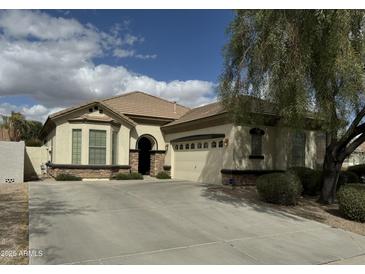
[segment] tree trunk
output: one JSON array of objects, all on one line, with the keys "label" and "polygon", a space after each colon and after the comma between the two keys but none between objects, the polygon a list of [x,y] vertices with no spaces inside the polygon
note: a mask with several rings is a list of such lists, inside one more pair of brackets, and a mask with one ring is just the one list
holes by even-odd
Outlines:
[{"label": "tree trunk", "polygon": [[323,168],[323,174],[324,176],[323,181],[323,185],[321,193],[320,200],[323,203],[327,204],[331,204],[335,202],[337,182],[338,180],[342,164],[342,162],[340,162],[336,159],[334,158],[333,154],[333,149],[327,149],[324,161]]}]

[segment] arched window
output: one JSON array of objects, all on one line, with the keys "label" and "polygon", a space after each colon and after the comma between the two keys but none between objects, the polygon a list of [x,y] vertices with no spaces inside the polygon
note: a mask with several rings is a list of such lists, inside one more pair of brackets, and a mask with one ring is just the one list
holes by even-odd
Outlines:
[{"label": "arched window", "polygon": [[186,148],[188,151],[189,147],[189,144],[186,144],[185,146],[185,150]]},{"label": "arched window", "polygon": [[221,140],[220,142],[219,140],[218,147],[221,148],[223,147],[223,140]]},{"label": "arched window", "polygon": [[212,149],[213,148],[216,148],[217,146],[217,144],[214,140],[211,144]]},{"label": "arched window", "polygon": [[257,128],[253,128],[250,130],[251,138],[251,156],[255,157],[258,156],[261,158],[263,157],[262,154],[263,154],[262,149],[262,138],[265,133],[262,129]]},{"label": "arched window", "polygon": [[201,149],[202,147],[202,143],[198,143],[197,146],[198,149]]},{"label": "arched window", "polygon": [[175,145],[175,150],[178,150],[179,148],[179,146],[177,145]]},{"label": "arched window", "polygon": [[206,141],[203,145],[204,148],[208,148],[208,143]]},{"label": "arched window", "polygon": [[190,149],[195,149],[195,144],[193,142],[190,147],[192,148]]},{"label": "arched window", "polygon": [[184,147],[183,144],[180,144],[180,145],[179,149],[182,150],[183,150]]}]

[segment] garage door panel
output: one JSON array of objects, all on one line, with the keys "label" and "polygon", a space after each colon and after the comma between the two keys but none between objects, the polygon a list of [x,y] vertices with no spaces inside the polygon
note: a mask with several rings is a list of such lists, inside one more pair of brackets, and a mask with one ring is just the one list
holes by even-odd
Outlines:
[{"label": "garage door panel", "polygon": [[174,157],[174,177],[177,179],[182,179],[201,182],[214,183],[219,183],[221,180],[220,170],[222,169],[223,150],[220,148],[215,148],[217,149],[205,150],[176,151],[175,150]]}]

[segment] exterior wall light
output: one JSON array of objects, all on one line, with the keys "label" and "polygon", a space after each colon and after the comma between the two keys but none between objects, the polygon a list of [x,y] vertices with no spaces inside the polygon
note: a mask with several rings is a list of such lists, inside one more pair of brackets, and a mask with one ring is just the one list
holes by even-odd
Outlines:
[{"label": "exterior wall light", "polygon": [[225,138],[224,141],[224,146],[227,147],[229,143],[229,139],[227,138]]}]

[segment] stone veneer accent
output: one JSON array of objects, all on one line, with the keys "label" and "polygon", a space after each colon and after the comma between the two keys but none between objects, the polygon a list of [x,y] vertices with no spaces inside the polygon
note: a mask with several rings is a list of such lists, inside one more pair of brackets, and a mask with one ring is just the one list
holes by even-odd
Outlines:
[{"label": "stone veneer accent", "polygon": [[130,166],[103,166],[105,165],[100,166],[90,165],[91,166],[83,165],[68,165],[48,164],[47,172],[51,177],[55,177],[60,174],[64,173],[76,176],[83,178],[109,178],[118,173],[130,173]]},{"label": "stone veneer accent", "polygon": [[155,150],[157,151],[151,151],[151,157],[150,172],[150,176],[156,176],[159,172],[165,170],[163,169],[165,157],[165,151],[159,151]]},{"label": "stone veneer accent", "polygon": [[256,184],[256,180],[257,176],[255,175],[244,174],[244,175],[225,174],[222,174],[222,183],[225,185],[231,185],[230,180],[232,180],[234,181],[234,185],[239,186],[241,186],[246,185],[244,186],[254,185]]},{"label": "stone veneer accent", "polygon": [[130,150],[129,155],[129,163],[132,172],[138,172],[139,158],[139,150],[137,149],[133,150]]},{"label": "stone veneer accent", "polygon": [[225,185],[231,185],[231,181],[233,181],[235,186],[253,185],[257,184],[256,183],[256,179],[261,175],[271,173],[280,172],[284,172],[281,170],[233,170],[223,169],[221,170],[222,178],[222,183]]}]

